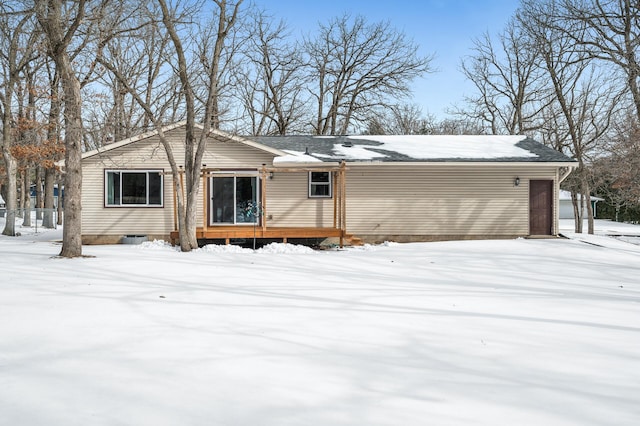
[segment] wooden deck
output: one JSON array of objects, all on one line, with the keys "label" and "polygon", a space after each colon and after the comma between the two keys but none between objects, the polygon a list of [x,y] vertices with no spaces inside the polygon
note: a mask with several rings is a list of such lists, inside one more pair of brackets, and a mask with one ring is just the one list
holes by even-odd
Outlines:
[{"label": "wooden deck", "polygon": [[[255,170],[256,176],[260,177],[260,193],[261,219],[256,226],[250,225],[211,225],[209,215],[209,204],[211,200],[209,181],[216,173],[225,170],[213,168],[203,168],[201,173],[202,203],[202,226],[196,229],[196,239],[201,240],[224,240],[228,245],[232,239],[262,239],[281,240],[286,243],[288,239],[314,239],[339,238],[339,243],[342,248],[345,242],[352,245],[357,245],[361,243],[360,239],[346,233],[346,166],[343,160],[339,166],[303,168],[267,168],[265,164]],[[308,171],[325,171],[333,174],[333,226],[327,227],[269,227],[262,219],[268,216],[267,182],[269,173],[274,172],[282,173]],[[184,198],[183,173],[180,174],[180,191],[174,190],[174,230],[169,234],[174,245],[179,239],[178,225],[177,199],[179,192]]]},{"label": "wooden deck", "polygon": [[[215,239],[225,240],[227,245],[233,239],[253,239],[251,238],[281,240],[286,243],[288,239],[297,239],[326,238],[335,237],[340,238],[340,245],[343,246],[343,240],[346,236],[342,229],[332,228],[294,227],[276,227],[264,228],[260,226],[252,227],[254,226],[212,226],[205,228],[196,228],[196,238],[200,240]],[[171,233],[171,241],[177,241],[179,236],[176,230]]]}]

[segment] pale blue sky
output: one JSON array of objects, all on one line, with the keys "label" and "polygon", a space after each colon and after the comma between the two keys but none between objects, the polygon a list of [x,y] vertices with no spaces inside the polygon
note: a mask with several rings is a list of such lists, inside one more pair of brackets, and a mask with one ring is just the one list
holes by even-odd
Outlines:
[{"label": "pale blue sky", "polygon": [[431,113],[442,118],[446,108],[461,101],[464,95],[473,88],[464,78],[459,70],[460,59],[469,54],[472,44],[471,39],[479,36],[486,31],[494,34],[500,31],[518,6],[519,0],[393,0],[389,1],[363,0],[254,0],[256,5],[265,9],[276,17],[281,17],[288,23],[294,34],[301,34],[311,32],[316,29],[318,22],[327,22],[330,18],[341,15],[346,12],[355,15],[364,15],[370,23],[388,19],[394,27],[402,31],[419,45],[423,55],[436,54],[432,65],[439,71],[428,75],[423,79],[414,83],[414,102],[420,105],[425,113]]}]

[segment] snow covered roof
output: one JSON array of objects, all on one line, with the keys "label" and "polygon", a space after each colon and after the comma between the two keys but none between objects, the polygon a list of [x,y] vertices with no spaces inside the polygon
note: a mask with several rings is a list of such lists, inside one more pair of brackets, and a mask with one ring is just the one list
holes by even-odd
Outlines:
[{"label": "snow covered roof", "polygon": [[572,159],[525,136],[498,135],[403,135],[323,136],[294,135],[290,136],[264,136],[242,137],[285,152],[290,156],[296,154],[301,155],[307,151],[306,158],[312,157],[325,162],[332,162],[344,160],[348,162],[428,162],[449,161],[472,162],[553,162],[574,163]]},{"label": "snow covered roof", "polygon": [[[383,135],[331,136],[294,135],[286,136],[239,136],[212,129],[208,135],[215,138],[223,138],[274,154],[274,165],[298,165],[319,166],[323,163],[336,163],[344,160],[349,163],[388,162],[481,162],[576,163],[572,159],[526,136],[508,135]],[[83,153],[83,159],[111,150],[157,135],[158,131],[151,131]],[[186,125],[185,121],[163,127],[164,133]]]},{"label": "snow covered roof", "polygon": [[303,164],[314,163],[323,163],[323,161],[305,152],[300,152],[288,150],[284,150],[286,155],[275,157],[273,161],[274,165],[293,164],[298,164],[305,163]]}]

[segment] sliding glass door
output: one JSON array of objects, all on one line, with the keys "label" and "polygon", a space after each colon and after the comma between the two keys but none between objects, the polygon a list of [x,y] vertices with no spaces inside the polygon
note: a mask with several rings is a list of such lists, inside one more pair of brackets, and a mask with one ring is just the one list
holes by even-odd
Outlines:
[{"label": "sliding glass door", "polygon": [[258,196],[258,176],[251,176],[222,175],[211,177],[209,186],[211,198],[209,216],[211,225],[228,225],[257,224],[259,219]]}]

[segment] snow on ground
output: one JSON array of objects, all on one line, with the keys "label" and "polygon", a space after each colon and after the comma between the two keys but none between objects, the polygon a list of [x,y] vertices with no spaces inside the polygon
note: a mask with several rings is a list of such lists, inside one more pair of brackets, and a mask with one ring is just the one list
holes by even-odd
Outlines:
[{"label": "snow on ground", "polygon": [[598,235],[607,245],[577,239],[482,241],[400,244],[317,252],[279,245],[260,251],[208,247],[184,254],[163,243],[83,247],[87,259],[58,259],[60,230],[37,233],[21,228],[22,237],[0,237],[0,425],[582,425],[640,425],[640,246]]},{"label": "snow on ground", "polygon": [[629,247],[627,243],[636,245],[640,245],[640,226],[626,223],[621,223],[608,220],[594,220],[594,235],[587,234],[587,220],[583,224],[583,233],[575,233],[575,225],[573,219],[564,219],[560,221],[560,228],[562,235],[572,239],[595,245],[603,245],[609,247],[616,247],[623,250]]}]

